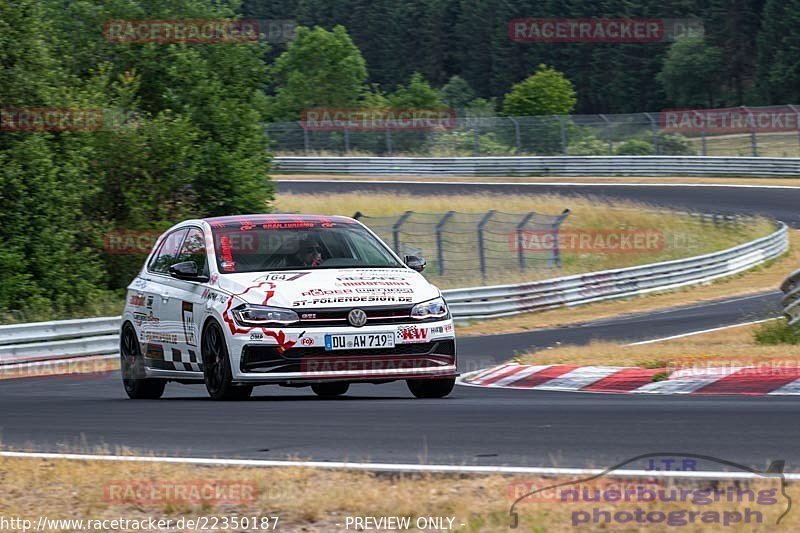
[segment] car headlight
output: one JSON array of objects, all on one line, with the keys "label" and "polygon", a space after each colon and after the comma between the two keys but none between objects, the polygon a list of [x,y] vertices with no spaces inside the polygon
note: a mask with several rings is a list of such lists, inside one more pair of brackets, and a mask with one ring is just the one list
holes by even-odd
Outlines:
[{"label": "car headlight", "polygon": [[298,315],[292,310],[266,306],[249,304],[244,304],[237,307],[232,311],[234,316],[239,324],[247,326],[259,326],[273,324],[287,325],[295,323],[299,321]]},{"label": "car headlight", "polygon": [[435,299],[420,303],[414,306],[411,311],[411,317],[420,320],[430,318],[441,318],[449,316],[449,311],[443,299],[440,297]]}]

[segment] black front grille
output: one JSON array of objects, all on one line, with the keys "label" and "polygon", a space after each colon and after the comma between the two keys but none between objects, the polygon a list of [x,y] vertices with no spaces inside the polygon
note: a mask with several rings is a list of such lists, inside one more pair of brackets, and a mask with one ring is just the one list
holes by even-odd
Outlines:
[{"label": "black front grille", "polygon": [[455,344],[453,340],[444,340],[425,343],[397,345],[393,348],[379,348],[347,351],[347,350],[328,351],[321,347],[296,347],[280,353],[276,346],[270,346],[250,345],[243,348],[240,367],[243,372],[302,372],[303,366],[316,359],[333,360],[339,359],[356,361],[378,356],[405,356],[416,357],[430,355],[434,359],[442,359],[434,356],[444,356],[452,359],[455,355]]},{"label": "black front grille", "polygon": [[355,308],[363,309],[367,316],[367,325],[382,325],[405,324],[409,323],[412,306],[372,307],[359,307],[355,304],[353,307],[329,309],[293,309],[300,317],[300,326],[309,327],[321,327],[350,326],[347,317],[351,310]]}]

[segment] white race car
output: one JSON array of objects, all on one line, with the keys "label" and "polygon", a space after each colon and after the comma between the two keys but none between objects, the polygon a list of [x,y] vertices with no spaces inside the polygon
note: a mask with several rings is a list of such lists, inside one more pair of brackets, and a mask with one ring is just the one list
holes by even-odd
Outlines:
[{"label": "white race car", "polygon": [[310,386],[320,397],[345,394],[351,382],[385,383],[403,378],[416,398],[439,398],[451,393],[457,375],[455,334],[452,318],[440,291],[420,274],[426,263],[416,256],[399,257],[369,229],[354,219],[336,216],[280,215],[248,215],[184,221],[168,230],[158,240],[138,276],[130,283],[121,326],[121,368],[125,390],[130,398],[160,398],[168,381],[204,384],[213,400],[246,399],[255,385]]}]

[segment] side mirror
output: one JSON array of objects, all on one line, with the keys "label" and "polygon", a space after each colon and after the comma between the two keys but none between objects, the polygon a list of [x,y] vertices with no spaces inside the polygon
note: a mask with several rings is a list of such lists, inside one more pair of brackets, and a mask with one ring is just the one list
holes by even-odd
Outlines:
[{"label": "side mirror", "polygon": [[407,266],[412,269],[418,272],[422,272],[426,266],[426,262],[424,258],[416,256],[405,256],[404,260]]},{"label": "side mirror", "polygon": [[184,261],[186,262],[177,263],[169,267],[169,272],[172,277],[183,280],[203,282],[210,280],[207,276],[198,275],[197,264],[192,261]]}]

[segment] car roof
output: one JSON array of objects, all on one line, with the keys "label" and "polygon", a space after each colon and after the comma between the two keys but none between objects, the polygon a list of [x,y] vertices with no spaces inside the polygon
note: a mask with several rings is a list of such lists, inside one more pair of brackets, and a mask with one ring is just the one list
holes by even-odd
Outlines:
[{"label": "car roof", "polygon": [[349,217],[340,216],[336,215],[332,216],[301,214],[283,214],[267,213],[265,214],[254,214],[230,216],[224,216],[204,218],[203,220],[213,226],[224,226],[240,224],[244,222],[259,223],[309,222],[316,223],[328,222],[349,223],[355,223],[355,220]]}]

